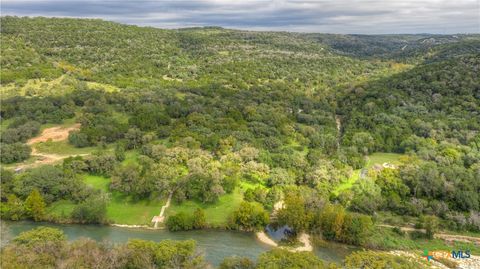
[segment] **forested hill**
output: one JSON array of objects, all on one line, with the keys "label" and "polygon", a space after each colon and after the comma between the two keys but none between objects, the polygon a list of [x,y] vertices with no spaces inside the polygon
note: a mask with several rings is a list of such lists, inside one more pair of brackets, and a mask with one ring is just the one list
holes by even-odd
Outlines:
[{"label": "forested hill", "polygon": [[[84,159],[64,163],[65,174],[88,173],[108,177],[108,190],[143,198],[174,191],[174,198],[180,202],[186,200],[214,203],[224,194],[233,192],[240,183],[257,184],[256,193],[246,197],[270,208],[280,197],[279,191],[289,193],[291,187],[299,192],[306,218],[298,229],[314,229],[315,222],[308,224],[326,201],[338,203],[349,210],[367,214],[385,210],[404,215],[434,214],[448,220],[449,228],[479,230],[480,188],[480,35],[395,35],[373,36],[240,31],[213,27],[172,30],[132,26],[98,20],[78,19],[1,17],[1,73],[2,163],[32,162],[28,140],[50,124],[78,123],[79,129],[70,133],[62,147],[79,148],[90,154]],[[351,172],[368,166],[367,156],[379,152],[406,154],[396,169],[385,172],[375,171],[362,181]],[[11,184],[9,191],[23,199],[30,193],[30,183],[47,181],[38,171],[25,175],[24,188]],[[50,203],[64,199],[77,203],[84,198],[65,192],[61,195],[49,193],[51,187],[43,187],[43,194]],[[125,152],[140,158],[124,164]]]},{"label": "forested hill", "polygon": [[[364,61],[340,55],[392,57],[402,51],[420,50],[424,55],[437,45],[471,39],[479,40],[478,36],[430,36],[424,35],[356,36],[237,31],[213,27],[176,30],[164,30],[153,28],[130,26],[98,20],[27,18],[2,17],[2,41],[3,84],[20,78],[41,77],[55,77],[61,72],[75,72],[84,79],[97,80],[123,87],[138,86],[139,80],[156,79],[155,84],[167,85],[179,81],[188,82],[195,81],[194,86],[217,83],[231,82],[232,87],[248,87],[254,85],[265,84],[273,80],[280,80],[290,83],[293,87],[315,89],[337,85],[338,83],[350,81],[363,74],[369,74],[389,65],[383,62],[373,61]],[[22,54],[9,55],[21,49]],[[32,74],[34,69],[37,74]]]},{"label": "forested hill", "polygon": [[[5,83],[17,79],[35,77],[55,77],[65,71],[75,73],[83,79],[100,81],[122,87],[139,87],[153,84],[166,86],[179,84],[191,87],[219,84],[233,88],[246,89],[253,86],[268,85],[279,81],[292,87],[315,90],[334,86],[339,83],[350,81],[357,76],[373,72],[386,66],[385,63],[362,61],[334,54],[327,46],[301,34],[237,31],[214,28],[198,28],[178,30],[168,30],[131,26],[97,20],[47,19],[42,18],[24,19],[5,17],[2,20],[3,66],[4,70],[3,79]],[[19,49],[25,50],[18,56]],[[34,68],[38,74],[31,73]]]},{"label": "forested hill", "polygon": [[463,42],[440,47],[435,53],[427,57],[424,62],[407,71],[357,85],[346,90],[341,105],[341,113],[345,113],[345,120],[344,125],[348,140],[348,134],[353,134],[357,131],[366,129],[375,137],[376,150],[389,151],[405,151],[405,142],[412,136],[427,138],[432,138],[437,141],[449,141],[455,143],[467,144],[480,131],[480,42]]},{"label": "forested hill", "polygon": [[436,53],[436,48],[441,45],[455,43],[463,44],[463,41],[479,41],[480,35],[430,35],[426,34],[408,35],[336,35],[314,34],[309,34],[310,37],[328,45],[338,53],[348,55],[365,58],[369,58],[373,57],[387,59],[393,59],[407,61],[412,57],[424,57],[430,53]]}]

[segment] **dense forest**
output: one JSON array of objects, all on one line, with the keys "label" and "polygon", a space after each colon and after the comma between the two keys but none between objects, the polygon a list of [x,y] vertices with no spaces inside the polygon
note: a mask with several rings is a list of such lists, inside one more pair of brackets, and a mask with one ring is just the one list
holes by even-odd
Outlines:
[{"label": "dense forest", "polygon": [[[269,223],[287,225],[297,234],[304,232],[342,243],[380,248],[385,247],[372,239],[374,227],[389,218],[399,225],[414,220],[430,239],[438,229],[480,233],[480,35],[400,35],[370,36],[238,31],[214,27],[168,30],[124,25],[100,20],[1,17],[1,156],[2,170],[1,219],[89,223],[113,223],[112,203],[121,198],[133,202],[172,198],[177,210],[168,214],[166,225],[172,231],[218,227],[243,230],[261,230]],[[156,248],[184,248],[185,255],[173,261],[190,263],[186,268],[201,268],[202,260],[192,259],[194,246],[187,243],[164,243],[132,242],[114,249],[89,241],[67,244],[72,250],[88,245],[126,264],[131,262],[158,263],[173,262],[172,257],[158,257]],[[48,141],[40,145],[28,142],[47,127],[79,123],[63,143]],[[35,155],[49,145],[48,153],[75,152],[55,163],[35,166]],[[209,206],[229,203],[225,197],[240,197],[230,211],[210,213]],[[16,245],[4,250],[2,257],[13,251],[29,253],[28,240],[16,239]],[[87,184],[91,178],[107,181],[105,188]],[[244,267],[226,266],[221,268],[264,268],[261,260]],[[284,205],[271,220],[271,211],[280,200]],[[375,156],[396,156],[394,161],[380,158],[374,163]],[[62,204],[68,205],[57,215],[52,210]],[[53,256],[55,246],[44,250]],[[274,252],[263,255],[283,255]]]}]

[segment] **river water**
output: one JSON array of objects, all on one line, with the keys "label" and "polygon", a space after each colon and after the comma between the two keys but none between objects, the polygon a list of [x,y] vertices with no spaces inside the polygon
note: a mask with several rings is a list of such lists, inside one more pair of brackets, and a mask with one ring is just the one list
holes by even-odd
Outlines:
[{"label": "river water", "polygon": [[[94,225],[86,225],[39,223],[24,221],[13,222],[9,221],[2,221],[1,228],[1,246],[7,244],[9,240],[16,236],[20,233],[41,226],[45,226],[57,228],[63,231],[69,240],[74,240],[81,237],[85,237],[100,241],[107,241],[115,243],[123,243],[134,238],[155,241],[157,242],[165,239],[178,240],[185,240],[192,239],[197,242],[197,248],[204,254],[207,261],[216,266],[226,257],[233,256],[243,256],[255,260],[262,253],[272,248],[258,241],[253,233],[225,230],[202,230],[179,232],[170,232],[167,230],[155,230]],[[344,257],[354,250],[343,245],[329,244],[327,246],[315,248],[315,254],[328,262],[340,263]]]}]

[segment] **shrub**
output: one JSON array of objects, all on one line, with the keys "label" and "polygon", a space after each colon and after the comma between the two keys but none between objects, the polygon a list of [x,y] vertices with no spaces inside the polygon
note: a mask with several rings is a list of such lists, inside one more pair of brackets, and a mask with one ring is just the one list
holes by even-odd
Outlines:
[{"label": "shrub", "polygon": [[3,163],[7,164],[12,163],[23,161],[29,158],[31,153],[31,148],[27,145],[20,143],[16,142],[18,143],[8,144],[0,143],[0,162]]},{"label": "shrub", "polygon": [[246,202],[242,202],[239,207],[233,213],[231,220],[231,226],[234,228],[238,228],[244,230],[257,230],[261,229],[268,224],[269,220],[269,215],[260,205],[253,203]]},{"label": "shrub", "polygon": [[104,223],[107,210],[106,206],[107,206],[105,197],[96,197],[92,195],[83,202],[75,206],[70,216],[77,221],[84,223],[95,223],[93,224]]},{"label": "shrub", "polygon": [[190,230],[192,229],[192,221],[184,212],[180,212],[176,214],[168,217],[166,224],[167,228],[171,231],[175,231]]}]

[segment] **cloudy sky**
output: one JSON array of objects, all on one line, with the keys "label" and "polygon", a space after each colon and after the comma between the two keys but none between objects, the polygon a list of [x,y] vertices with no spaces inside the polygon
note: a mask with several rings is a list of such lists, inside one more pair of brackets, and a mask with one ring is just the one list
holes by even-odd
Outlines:
[{"label": "cloudy sky", "polygon": [[174,28],[198,26],[219,26],[236,29],[311,32],[346,33],[378,34],[389,33],[437,33],[441,34],[462,33],[480,33],[480,0],[129,0],[14,0],[1,0],[1,15],[64,17],[78,17],[99,18],[123,23],[164,28]]}]

